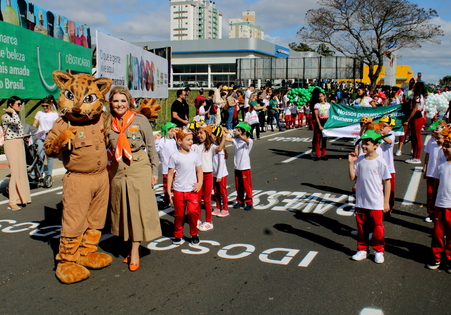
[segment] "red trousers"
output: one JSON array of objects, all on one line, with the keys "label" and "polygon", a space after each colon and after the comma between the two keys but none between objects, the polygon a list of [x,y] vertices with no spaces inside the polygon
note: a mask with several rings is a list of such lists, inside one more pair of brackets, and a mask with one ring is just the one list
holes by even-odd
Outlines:
[{"label": "red trousers", "polygon": [[416,159],[420,159],[420,158],[422,151],[423,144],[422,139],[422,130],[421,130],[424,124],[424,119],[422,116],[418,118],[412,118],[410,121],[411,142],[413,153],[413,158]]},{"label": "red trousers", "polygon": [[[247,204],[253,205],[252,188],[252,180],[251,169],[247,169],[249,170],[236,170],[234,171],[235,177],[235,182],[236,190],[237,194],[236,201],[242,204],[246,203]],[[246,193],[246,198],[244,198],[244,193]]]},{"label": "red trousers", "polygon": [[358,235],[357,236],[357,251],[368,251],[368,239],[369,233],[373,233],[372,237],[369,243],[373,248],[375,250],[379,252],[384,252],[384,247],[385,243],[384,239],[383,210],[372,210],[359,208],[355,208],[356,219]]},{"label": "red trousers", "polygon": [[[434,212],[434,225],[431,244],[432,253],[436,261],[441,261],[441,253],[444,252],[448,261],[451,261],[451,209],[435,207]],[[446,236],[446,242],[444,241]]]},{"label": "red trousers", "polygon": [[213,177],[212,172],[204,172],[203,175],[203,184],[201,189],[198,194],[198,203],[199,219],[201,220],[201,209],[202,197],[204,201],[205,211],[205,222],[212,222],[212,211],[211,198],[213,186]]},{"label": "red trousers", "polygon": [[306,117],[306,124],[308,125],[309,129],[309,130],[313,130],[313,125],[312,114],[307,114]]},{"label": "red trousers", "polygon": [[[293,126],[294,129],[296,126],[296,124],[297,114],[291,114],[291,118]],[[299,121],[298,124],[299,126]]]},{"label": "red trousers", "polygon": [[179,238],[183,238],[183,228],[185,213],[186,209],[189,224],[190,228],[190,235],[198,235],[197,222],[199,217],[198,204],[198,193],[192,192],[180,192],[173,190],[174,216],[174,237]]},{"label": "red trousers", "polygon": [[435,182],[435,178],[431,177],[426,177],[427,198],[427,211],[430,216],[432,213],[433,215],[435,206],[434,207],[436,192],[434,192],[433,187]]},{"label": "red trousers", "polygon": [[[322,136],[322,131],[319,127],[318,123],[314,122],[313,125],[314,126],[313,137],[312,142],[313,148],[316,154],[316,157],[326,156],[327,152],[326,148],[327,144],[327,138]],[[324,123],[321,124],[324,126]]]},{"label": "red trousers", "polygon": [[301,127],[303,126],[304,116],[304,112],[301,113],[300,111],[298,114],[298,118],[299,126]]},{"label": "red trousers", "polygon": [[220,210],[228,210],[228,200],[227,181],[227,176],[224,176],[219,183],[216,178],[213,178],[214,197],[215,197],[216,204],[216,208]]},{"label": "red trousers", "polygon": [[287,114],[286,116],[285,114],[285,121],[286,127],[287,129],[291,128],[292,121],[291,116],[291,114]]}]

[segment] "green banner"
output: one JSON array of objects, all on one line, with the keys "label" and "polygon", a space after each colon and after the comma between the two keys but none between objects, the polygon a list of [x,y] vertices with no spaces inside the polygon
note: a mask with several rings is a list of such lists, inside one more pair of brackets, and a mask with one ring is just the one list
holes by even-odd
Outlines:
[{"label": "green banner", "polygon": [[385,115],[390,115],[396,119],[396,126],[392,129],[395,131],[402,130],[402,124],[405,119],[406,115],[402,108],[402,104],[389,106],[377,107],[369,107],[353,106],[343,105],[335,103],[331,103],[329,114],[329,117],[323,129],[330,129],[344,127],[359,123],[361,118],[365,116],[372,117],[374,121]]},{"label": "green banner", "polygon": [[74,73],[82,72],[91,73],[92,69],[91,61],[92,57],[91,49],[63,41],[7,23],[0,21],[0,99],[4,99],[14,95],[18,96],[24,99],[40,99],[50,94],[57,96],[59,91],[53,80],[52,73],[55,70],[59,70],[66,71],[70,70]]}]

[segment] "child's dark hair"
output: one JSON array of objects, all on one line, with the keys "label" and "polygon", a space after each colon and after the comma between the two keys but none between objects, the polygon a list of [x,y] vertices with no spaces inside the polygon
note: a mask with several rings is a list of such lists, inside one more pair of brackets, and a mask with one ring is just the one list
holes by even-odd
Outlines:
[{"label": "child's dark hair", "polygon": [[[217,136],[214,142],[214,144],[215,144],[219,146],[221,142],[224,135],[222,136]],[[226,147],[224,146],[223,150],[225,157],[225,159],[228,159],[228,153]]]},{"label": "child's dark hair", "polygon": [[245,134],[249,139],[251,135],[251,134],[243,128],[241,127],[237,127],[235,128],[240,130],[242,134]]},{"label": "child's dark hair", "polygon": [[370,138],[366,138],[368,139],[362,139],[362,143],[364,141],[372,142],[371,143],[375,145],[382,143],[378,141]]}]

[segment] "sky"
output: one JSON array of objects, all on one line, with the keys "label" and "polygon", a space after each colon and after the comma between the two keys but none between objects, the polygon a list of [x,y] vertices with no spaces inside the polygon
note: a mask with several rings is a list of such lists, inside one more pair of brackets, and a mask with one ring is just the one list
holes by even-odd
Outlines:
[{"label": "sky", "polygon": [[[89,25],[93,36],[96,30],[130,42],[169,40],[169,0],[79,0],[75,1],[59,0],[31,0],[31,2],[80,23]],[[297,31],[303,26],[306,10],[318,8],[317,0],[285,0],[281,1],[267,0],[215,0],[217,9],[223,13],[223,38],[227,38],[227,26],[229,18],[240,18],[242,11],[250,10],[256,12],[256,24],[263,28],[265,35],[265,40],[287,47],[290,42],[302,42],[302,38],[297,36]],[[398,54],[398,64],[408,64],[416,74],[421,71],[423,80],[429,83],[434,83],[445,76],[451,74],[451,0],[409,0],[423,8],[436,10],[439,16],[431,21],[434,24],[440,25],[444,32],[444,36],[439,38],[441,44],[424,43],[421,48],[400,50]]]}]

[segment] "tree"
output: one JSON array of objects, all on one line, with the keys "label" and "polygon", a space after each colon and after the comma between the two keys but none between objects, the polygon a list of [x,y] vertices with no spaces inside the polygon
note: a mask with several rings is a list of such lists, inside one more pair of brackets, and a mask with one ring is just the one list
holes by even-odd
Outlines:
[{"label": "tree", "polygon": [[323,56],[332,56],[336,53],[334,51],[330,50],[330,48],[326,45],[324,43],[320,43],[316,50],[316,52],[319,54]]},{"label": "tree", "polygon": [[294,42],[288,44],[289,48],[295,51],[310,51],[314,52],[315,50],[307,45],[308,44],[302,43],[297,44]]},{"label": "tree", "polygon": [[440,43],[437,37],[445,35],[440,26],[431,24],[430,20],[438,16],[437,12],[431,9],[426,10],[404,0],[319,0],[318,4],[322,6],[318,9],[311,9],[307,11],[305,20],[307,26],[300,29],[297,34],[309,43],[329,45],[339,53],[345,56],[357,59],[369,66],[369,76],[371,83],[371,90],[374,90],[378,78],[382,69],[384,56],[402,48],[419,48],[424,42]]},{"label": "tree", "polygon": [[439,84],[443,86],[447,86],[451,85],[451,76],[449,75],[446,76],[439,80]]}]

